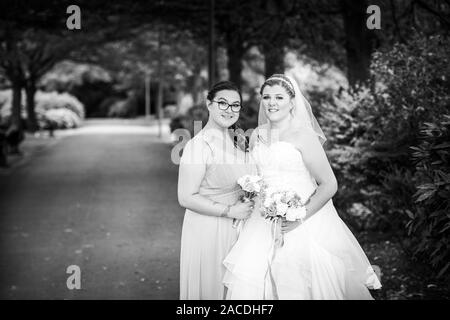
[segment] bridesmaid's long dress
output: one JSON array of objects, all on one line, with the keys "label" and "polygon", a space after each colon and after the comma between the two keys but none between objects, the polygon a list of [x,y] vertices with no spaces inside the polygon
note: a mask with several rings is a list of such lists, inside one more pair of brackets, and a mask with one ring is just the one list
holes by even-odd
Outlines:
[{"label": "bridesmaid's long dress", "polygon": [[[225,271],[223,261],[237,239],[237,228],[233,228],[233,219],[206,215],[186,209],[183,223],[181,241],[180,270],[180,299],[208,299],[213,300],[224,299],[224,286],[222,282]],[[256,174],[256,167],[246,161],[246,156],[244,152],[234,147],[232,141],[220,131],[212,129],[206,130],[204,129],[185,145],[180,163],[186,166],[202,164],[207,166],[206,173],[200,187],[199,194],[219,203],[234,204],[238,199],[241,193],[240,189],[237,183],[237,179],[246,174]]]}]

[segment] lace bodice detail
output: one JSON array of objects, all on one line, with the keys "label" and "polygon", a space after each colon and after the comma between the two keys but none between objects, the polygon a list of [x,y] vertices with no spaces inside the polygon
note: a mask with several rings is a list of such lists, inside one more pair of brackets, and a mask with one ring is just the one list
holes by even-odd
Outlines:
[{"label": "lace bodice detail", "polygon": [[301,152],[291,143],[284,141],[274,142],[269,146],[258,140],[257,141],[251,153],[251,156],[256,165],[258,170],[258,174],[262,176],[266,183],[271,187],[283,190],[286,189],[293,189],[305,200],[312,194],[317,187],[317,184],[304,163]]}]

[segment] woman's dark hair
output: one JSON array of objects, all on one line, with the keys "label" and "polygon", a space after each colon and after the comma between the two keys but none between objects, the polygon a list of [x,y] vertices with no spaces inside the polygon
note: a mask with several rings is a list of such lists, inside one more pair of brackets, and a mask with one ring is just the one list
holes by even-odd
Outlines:
[{"label": "woman's dark hair", "polygon": [[[212,86],[207,95],[207,100],[212,101],[215,97],[217,93],[223,90],[229,90],[236,91],[239,95],[241,103],[242,105],[242,95],[240,90],[237,85],[230,81],[220,81]],[[248,141],[246,141],[246,137],[241,137],[241,135],[232,135],[233,141],[236,148],[240,148],[247,152],[248,149]],[[240,127],[238,124],[239,120],[234,124],[228,129],[236,133]]]},{"label": "woman's dark hair", "polygon": [[237,85],[232,82],[228,81],[220,81],[212,86],[207,95],[207,100],[212,101],[215,97],[217,92],[224,90],[230,90],[235,91],[239,94],[241,102],[242,104],[242,96],[240,90],[237,86]]}]

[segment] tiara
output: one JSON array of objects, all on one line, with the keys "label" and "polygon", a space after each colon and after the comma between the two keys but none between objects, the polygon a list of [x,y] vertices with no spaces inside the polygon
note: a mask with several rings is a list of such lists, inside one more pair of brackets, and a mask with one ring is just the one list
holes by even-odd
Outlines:
[{"label": "tiara", "polygon": [[270,77],[266,80],[266,82],[270,80],[279,80],[284,82],[288,85],[291,90],[292,88],[292,91],[295,95],[295,90],[293,85],[291,81],[287,78],[281,75],[274,75]]}]

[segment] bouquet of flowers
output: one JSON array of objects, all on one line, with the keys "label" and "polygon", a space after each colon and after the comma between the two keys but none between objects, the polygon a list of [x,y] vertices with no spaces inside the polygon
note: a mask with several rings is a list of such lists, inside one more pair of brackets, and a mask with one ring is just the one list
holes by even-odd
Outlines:
[{"label": "bouquet of flowers", "polygon": [[[272,272],[272,264],[278,248],[283,246],[284,242],[283,235],[281,231],[281,223],[283,219],[290,221],[303,220],[306,215],[306,207],[300,196],[294,190],[281,190],[267,187],[264,184],[264,187],[261,191],[261,201],[262,203],[260,209],[262,216],[272,222],[271,228],[271,232],[273,240],[273,245],[271,251],[268,267],[264,281],[264,293],[266,290],[265,286],[267,282],[267,277],[270,277],[270,283],[274,283]],[[273,291],[275,296],[277,296],[276,287]]]},{"label": "bouquet of flowers", "polygon": [[[237,180],[238,184],[244,192],[244,195],[239,199],[243,202],[249,202],[259,194],[263,187],[263,182],[261,177],[257,175],[245,175],[241,177]],[[234,219],[233,222],[233,227],[236,228],[239,224],[240,220]]]},{"label": "bouquet of flowers", "polygon": [[282,246],[283,244],[283,236],[281,232],[281,222],[283,219],[290,221],[303,220],[306,215],[306,208],[300,196],[295,191],[289,190],[276,190],[269,188],[264,188],[261,193],[262,203],[260,210],[262,215],[274,223],[274,229],[273,234],[275,242]]},{"label": "bouquet of flowers", "polygon": [[288,221],[294,221],[305,218],[306,212],[305,207],[300,196],[295,192],[291,190],[275,190],[268,188],[264,189],[261,195],[262,199],[261,213],[266,219],[275,220],[279,219],[284,218]]}]

